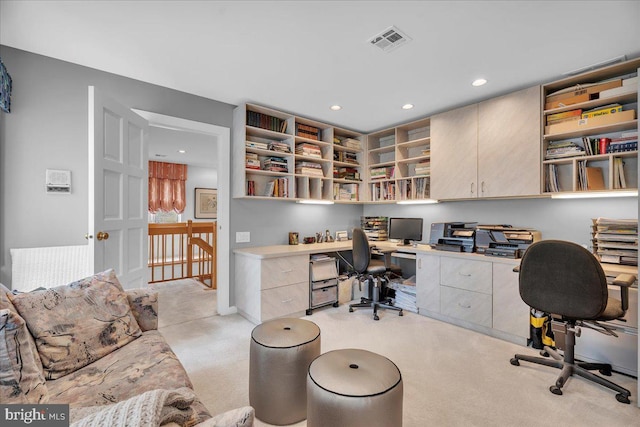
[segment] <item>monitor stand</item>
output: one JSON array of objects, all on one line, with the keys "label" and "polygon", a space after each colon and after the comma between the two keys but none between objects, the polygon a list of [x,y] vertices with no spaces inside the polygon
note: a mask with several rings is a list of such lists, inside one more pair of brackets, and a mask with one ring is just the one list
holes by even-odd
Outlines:
[{"label": "monitor stand", "polygon": [[396,245],[399,246],[409,246],[411,245],[411,241],[407,239],[403,239],[403,240]]}]

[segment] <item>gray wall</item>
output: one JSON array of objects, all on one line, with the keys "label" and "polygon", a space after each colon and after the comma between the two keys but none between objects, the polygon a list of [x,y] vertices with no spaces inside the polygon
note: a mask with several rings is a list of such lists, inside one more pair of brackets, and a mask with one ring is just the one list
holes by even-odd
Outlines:
[{"label": "gray wall", "polygon": [[365,205],[364,215],[373,216],[420,217],[424,218],[423,242],[427,243],[429,239],[430,223],[435,222],[460,221],[474,221],[485,224],[510,224],[514,226],[534,228],[540,231],[544,239],[560,239],[573,241],[591,247],[591,219],[601,217],[634,219],[638,217],[638,200],[634,197],[629,198],[567,199],[529,199],[446,202],[433,205]]},{"label": "gray wall", "polygon": [[186,206],[182,217],[182,221],[186,221],[190,220],[197,221],[212,221],[207,219],[194,219],[195,193],[195,188],[217,188],[217,170],[213,168],[207,168],[189,165],[188,168],[188,178],[186,182]]},{"label": "gray wall", "polygon": [[[10,284],[10,248],[85,244],[88,220],[88,152],[87,148],[88,126],[88,86],[93,85],[106,94],[129,107],[231,128],[234,106],[162,87],[53,59],[0,45],[0,55],[13,79],[12,110],[10,114],[0,113],[0,202],[2,215],[0,219],[0,282]],[[46,195],[44,189],[44,175],[47,168],[72,170],[72,195]]]}]

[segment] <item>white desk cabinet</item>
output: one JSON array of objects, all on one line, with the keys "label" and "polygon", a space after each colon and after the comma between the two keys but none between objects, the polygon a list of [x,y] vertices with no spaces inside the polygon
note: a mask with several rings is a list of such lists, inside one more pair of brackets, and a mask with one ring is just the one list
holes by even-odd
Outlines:
[{"label": "white desk cabinet", "polygon": [[418,260],[416,279],[417,304],[420,314],[481,332],[493,336],[521,344],[525,344],[529,336],[529,310],[519,296],[517,274],[512,271],[513,267],[518,264],[518,260],[508,260],[475,254],[463,254],[433,251],[435,252],[416,255]]},{"label": "white desk cabinet", "polygon": [[298,255],[269,258],[258,258],[236,254],[235,262],[236,284],[236,305],[240,313],[254,323],[260,323],[270,319],[302,313],[308,307],[309,293],[309,255]]}]

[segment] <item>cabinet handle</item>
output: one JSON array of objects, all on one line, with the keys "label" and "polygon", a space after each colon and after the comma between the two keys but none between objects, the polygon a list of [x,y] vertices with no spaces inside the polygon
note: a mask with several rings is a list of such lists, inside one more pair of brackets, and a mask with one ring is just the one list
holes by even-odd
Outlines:
[{"label": "cabinet handle", "polygon": [[471,305],[463,305],[462,303],[458,302],[458,306],[462,307],[460,308],[470,309],[471,307]]},{"label": "cabinet handle", "polygon": [[471,192],[472,196],[474,194],[475,184],[473,181],[471,184]]},{"label": "cabinet handle", "polygon": [[473,275],[469,273],[467,274],[460,272],[458,272],[459,275],[467,277],[471,277]]},{"label": "cabinet handle", "polygon": [[422,258],[419,258],[418,261],[418,269],[422,269]]},{"label": "cabinet handle", "polygon": [[288,273],[293,271],[293,269],[289,269],[287,270],[283,270],[280,272],[284,273]]},{"label": "cabinet handle", "polygon": [[484,195],[485,192],[485,183],[486,182],[482,181],[481,186],[481,190]]},{"label": "cabinet handle", "polygon": [[293,300],[291,297],[290,299],[282,300],[281,303],[288,303],[293,301]]}]

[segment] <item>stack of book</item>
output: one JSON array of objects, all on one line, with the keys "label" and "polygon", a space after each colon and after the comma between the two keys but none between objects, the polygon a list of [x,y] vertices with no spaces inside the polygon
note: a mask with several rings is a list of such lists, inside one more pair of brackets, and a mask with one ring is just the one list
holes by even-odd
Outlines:
[{"label": "stack of book", "polygon": [[291,153],[291,151],[290,147],[287,143],[280,141],[271,141],[268,145],[268,149],[272,151],[275,151],[283,153]]},{"label": "stack of book", "polygon": [[297,123],[296,124],[296,135],[299,136],[314,140],[321,140],[322,132],[320,128],[313,126]]},{"label": "stack of book", "polygon": [[302,143],[297,145],[296,146],[295,153],[299,155],[308,156],[306,157],[322,158],[322,153],[320,147],[317,145],[309,143]]},{"label": "stack of book", "polygon": [[341,151],[334,151],[334,161],[335,161],[354,164],[355,165],[359,165],[357,158],[357,153]]},{"label": "stack of book", "polygon": [[426,175],[424,176],[430,175],[430,160],[424,160],[415,165],[415,174],[418,175]]},{"label": "stack of book", "polygon": [[622,189],[627,188],[624,167],[624,162],[622,158],[617,157],[613,159],[614,172],[613,170],[613,188],[618,189]]},{"label": "stack of book", "polygon": [[388,181],[384,182],[376,183],[371,184],[372,189],[371,193],[372,201],[387,200],[396,200],[396,185],[394,181]]},{"label": "stack of book", "polygon": [[553,164],[548,164],[545,170],[545,191],[550,192],[559,192],[560,190],[558,176],[558,170],[557,165]]},{"label": "stack of book", "polygon": [[360,174],[358,170],[354,168],[346,167],[334,167],[333,176],[338,179],[345,179],[349,180],[360,181]]},{"label": "stack of book", "polygon": [[413,198],[412,191],[412,184],[410,179],[405,179],[397,181],[397,194],[398,200],[408,200]]},{"label": "stack of book", "polygon": [[378,168],[372,168],[370,171],[370,177],[372,180],[381,179],[388,179],[392,177],[394,171],[394,167],[382,167]]},{"label": "stack of book", "polygon": [[549,143],[546,151],[545,158],[547,160],[568,157],[583,156],[585,153],[584,149],[575,143],[571,141],[553,141]]},{"label": "stack of book", "polygon": [[260,128],[283,133],[286,131],[287,121],[283,119],[265,114],[247,110],[246,114],[247,116],[247,126],[259,127]]},{"label": "stack of book", "polygon": [[352,149],[359,150],[361,149],[361,141],[351,138],[346,138],[342,140],[340,145],[344,146],[344,147]]},{"label": "stack of book", "polygon": [[598,218],[593,220],[592,232],[593,240],[593,251],[603,263],[607,263],[631,265],[638,266],[638,219],[618,219]]},{"label": "stack of book", "polygon": [[267,157],[264,161],[264,165],[263,170],[275,172],[281,172],[288,173],[288,166],[286,158],[276,157]]},{"label": "stack of book", "polygon": [[415,281],[415,276],[412,276],[412,278],[404,280],[403,282],[391,281],[388,283],[388,287],[396,291],[393,299],[393,305],[407,311],[418,313],[417,302],[417,295]]},{"label": "stack of book", "polygon": [[246,140],[245,146],[248,148],[254,148],[258,149],[267,150],[268,148],[268,143],[256,141]]},{"label": "stack of book", "polygon": [[258,155],[259,154],[247,152],[245,155],[246,159],[246,168],[249,169],[255,169],[259,170],[261,167],[260,161]]},{"label": "stack of book", "polygon": [[425,199],[430,197],[430,177],[423,177],[415,179],[415,190],[414,199]]},{"label": "stack of book", "polygon": [[361,228],[364,232],[367,237],[369,241],[379,241],[388,240],[388,236],[387,232],[388,228],[388,217],[380,216],[371,217],[367,216],[361,216]]},{"label": "stack of book", "polygon": [[314,176],[322,177],[324,176],[322,168],[320,164],[312,162],[302,161],[296,162],[295,173],[298,174]]}]

